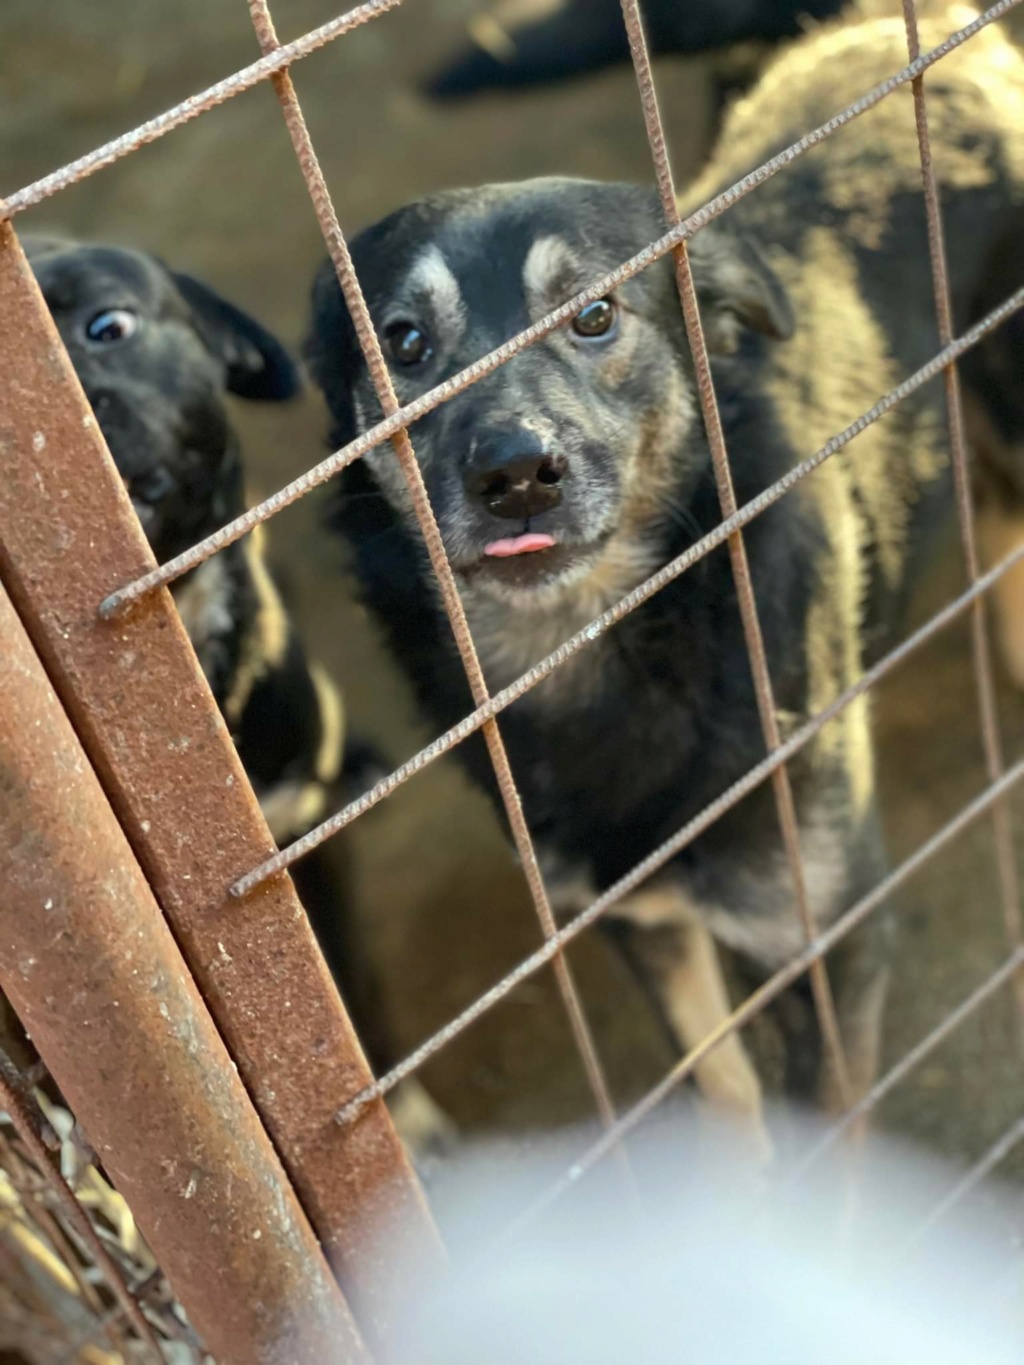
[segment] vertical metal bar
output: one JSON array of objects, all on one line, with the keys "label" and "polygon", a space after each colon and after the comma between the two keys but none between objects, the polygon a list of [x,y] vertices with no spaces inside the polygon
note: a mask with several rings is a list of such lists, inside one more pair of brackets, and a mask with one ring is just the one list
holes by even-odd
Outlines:
[{"label": "vertical metal bar", "polygon": [[[399,403],[352,261],[288,71],[284,70],[271,77],[310,197],[329,252],[381,407],[386,418],[399,410]],[[406,481],[476,707],[489,701],[489,694],[467,621],[407,429],[401,428],[391,439]],[[514,840],[545,940],[553,939],[557,929],[498,723],[491,718],[482,728]],[[571,1029],[601,1120],[606,1127],[615,1122],[615,1111],[598,1054],[566,956],[559,950],[552,965]],[[247,0],[257,37],[265,56],[279,47],[267,0]]]},{"label": "vertical metal bar", "polygon": [[368,1360],[344,1300],[91,766],[5,591],[0,587],[0,689],[5,701],[0,750],[0,986],[8,996],[210,1349],[223,1365],[322,1365],[327,1359]]},{"label": "vertical metal bar", "polygon": [[[672,251],[687,337],[695,367],[700,404],[709,443],[722,517],[733,517],[737,507],[725,440],[698,305],[686,241]],[[742,531],[736,530],[727,540],[764,741],[770,755],[781,743],[771,679]],[[639,89],[645,124],[667,227],[672,228],[681,222],[638,0],[620,0]],[[807,890],[797,813],[788,771],[784,763],[771,774],[782,838],[793,881],[796,907],[807,944],[818,933]],[[813,997],[840,1104],[845,1110],[853,1100],[848,1068],[825,962],[818,958],[809,969]]]},{"label": "vertical metal bar", "polygon": [[102,621],[96,607],[107,592],[154,564],[129,500],[11,226],[0,223],[0,353],[5,359],[0,399],[0,572],[171,926],[214,1019],[368,1336],[388,1320],[395,1288],[365,1254],[365,1240],[389,1225],[434,1247],[436,1234],[384,1105],[374,1105],[360,1123],[343,1132],[333,1121],[339,1089],[351,1097],[373,1080],[289,878],[281,877],[241,905],[229,894],[230,883],[273,850],[273,841],[167,592],[158,592],[116,622]]},{"label": "vertical metal bar", "polygon": [[[923,75],[916,76],[912,82],[938,331],[943,348],[954,337],[949,279],[937,182],[932,156]],[[972,586],[979,577],[979,566],[975,539],[973,501],[958,369],[954,360],[943,371],[950,435],[957,515],[967,576]],[[989,781],[997,781],[1004,769],[989,635],[984,602],[980,597],[971,609],[972,652],[983,750]],[[1005,929],[1011,949],[1018,949],[1023,942],[1020,891],[1009,805],[1004,800],[993,806],[992,818]],[[902,0],[909,56],[912,62],[921,54],[915,0]],[[1015,977],[1014,985],[1021,1021],[1024,1027],[1024,970]]]}]

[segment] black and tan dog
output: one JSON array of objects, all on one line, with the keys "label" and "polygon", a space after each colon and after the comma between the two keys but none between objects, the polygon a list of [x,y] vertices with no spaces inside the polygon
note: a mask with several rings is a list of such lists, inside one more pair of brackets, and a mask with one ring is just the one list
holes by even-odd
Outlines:
[{"label": "black and tan dog", "polygon": [[[241,448],[228,413],[226,394],[264,402],[283,402],[299,393],[300,373],[284,346],[258,323],[203,283],[171,269],[147,253],[31,236],[24,242],[34,272],[155,555],[162,563],[244,511],[245,503]],[[265,562],[259,529],[173,584],[175,602],[275,838],[282,847],[307,832],[325,814],[361,793],[384,767],[369,745],[346,738],[342,699],[330,680],[308,659]],[[372,966],[356,940],[348,912],[349,890],[345,849],[334,844],[303,860],[295,869],[296,885],[376,1071],[394,1063],[376,996]],[[448,1124],[415,1085],[399,1093],[396,1115],[410,1146],[421,1151],[443,1139]]]},{"label": "black and tan dog", "polygon": [[[300,389],[299,372],[285,348],[254,320],[193,278],[172,271],[150,255],[118,248],[29,237],[25,244],[34,272],[156,557],[163,563],[245,510],[242,456],[224,399],[228,392],[253,400],[276,402],[294,397]],[[215,698],[224,715],[276,839],[286,842],[310,827],[323,811],[326,792],[341,774],[344,718],[340,699],[326,678],[310,667],[264,562],[261,533],[236,543],[174,584],[174,599]]]},{"label": "black and tan dog", "polygon": [[[411,434],[490,685],[501,688],[719,522],[720,511],[670,261],[663,260],[413,426]],[[755,191],[692,240],[691,251],[737,497],[741,505],[822,445],[939,349],[910,86]],[[765,755],[728,555],[719,549],[573,658],[504,714],[500,723],[554,895],[572,904],[611,885]],[[905,600],[951,503],[942,389],[937,383],[917,392],[750,525],[744,537],[783,731],[826,708],[900,632]],[[402,402],[415,397],[537,319],[659,235],[664,226],[654,192],[628,186],[549,180],[440,194],[398,212],[356,238],[352,251]],[[714,939],[765,975],[803,946],[769,783],[764,784],[610,913],[680,1049],[692,1047],[728,1010]],[[928,75],[932,128],[954,284],[963,299],[976,294],[1001,212],[1024,201],[1024,63],[994,27],[979,34]],[[343,489],[384,494],[340,499],[340,523],[356,543],[363,586],[436,724],[451,725],[471,704],[391,450],[381,446],[345,473]],[[733,108],[709,172],[685,199],[695,206],[907,63],[905,30],[897,18],[825,27],[781,53],[753,94]],[[791,762],[809,898],[818,923],[826,926],[877,882],[885,866],[875,803],[869,702],[851,704]],[[373,423],[378,410],[333,276],[325,269],[316,283],[310,358],[333,414],[337,444]],[[868,940],[831,960],[856,1084],[864,1087],[876,1065],[885,963]],[[760,1083],[735,1036],[702,1062],[697,1080],[709,1097],[757,1116]],[[809,1093],[819,1068],[805,998],[782,1010],[792,1091]],[[927,48],[973,14],[954,6],[921,32]],[[1024,643],[1024,600],[1009,599],[1003,634]],[[492,785],[484,747],[459,747],[481,782]]]}]

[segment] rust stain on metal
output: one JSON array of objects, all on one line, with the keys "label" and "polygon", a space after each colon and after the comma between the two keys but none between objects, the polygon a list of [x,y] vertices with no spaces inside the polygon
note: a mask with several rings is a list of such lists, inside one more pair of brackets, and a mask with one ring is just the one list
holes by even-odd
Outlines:
[{"label": "rust stain on metal", "polygon": [[6,703],[0,753],[0,983],[15,1007],[208,1345],[223,1365],[368,1359],[344,1300],[129,846],[6,592],[0,589],[0,686]]},{"label": "rust stain on metal", "polygon": [[421,1236],[429,1257],[437,1236],[386,1109],[377,1104],[348,1132],[333,1123],[339,1095],[353,1096],[371,1082],[370,1072],[289,879],[278,877],[241,905],[227,893],[231,883],[275,851],[273,842],[167,592],[160,590],[118,621],[102,621],[96,607],[105,595],[154,565],[121,481],[9,222],[0,225],[0,353],[5,356],[4,394],[0,411],[0,572],[172,928],[194,977],[366,1332],[373,1336],[391,1313],[387,1280],[366,1250],[369,1235],[400,1228],[407,1238]]}]

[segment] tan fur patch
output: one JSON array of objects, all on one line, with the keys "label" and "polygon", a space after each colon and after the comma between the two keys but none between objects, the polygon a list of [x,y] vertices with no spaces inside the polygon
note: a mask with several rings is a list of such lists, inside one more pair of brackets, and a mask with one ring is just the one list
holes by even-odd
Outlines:
[{"label": "tan fur patch", "polygon": [[[730,109],[712,165],[684,196],[690,210],[710,198],[721,186],[741,177],[779,149],[780,111],[785,110],[784,135],[790,140],[821,124],[909,62],[903,19],[889,11],[889,16],[851,24],[849,14],[783,49],[763,74],[754,90]],[[944,97],[929,103],[929,122],[933,145],[941,148],[940,172],[944,183],[967,189],[987,181],[985,165],[971,134],[980,133],[984,144],[993,142],[996,128],[1012,176],[1024,179],[1024,62],[997,25],[990,25],[947,56],[924,78],[930,90],[943,89]],[[851,212],[851,230],[865,246],[877,245],[891,196],[901,191],[918,191],[921,183],[911,86],[907,84],[807,154],[821,168],[827,200]],[[919,24],[922,51],[938,46],[953,30],[973,20],[977,11],[962,5],[940,5]],[[786,213],[785,194],[770,191],[761,202],[767,211]]]},{"label": "tan fur patch", "polygon": [[[643,947],[643,959],[653,986],[684,1054],[694,1049],[725,1022],[732,1010],[715,941],[683,891],[665,881],[640,891],[618,903],[610,913],[658,933],[658,938]],[[697,1065],[694,1071],[699,1087],[711,1106],[746,1127],[760,1158],[769,1159],[772,1149],[764,1125],[761,1083],[737,1032],[728,1033]]]},{"label": "tan fur patch", "polygon": [[403,296],[425,296],[431,303],[442,336],[447,345],[455,346],[462,335],[466,322],[466,311],[459,283],[439,248],[432,244],[426,247],[414,263],[399,292]]},{"label": "tan fur patch", "polygon": [[210,643],[230,631],[233,621],[228,600],[228,585],[224,561],[216,556],[197,568],[187,579],[174,585],[172,591],[176,607],[186,631],[199,659],[203,664],[204,652]]},{"label": "tan fur patch", "polygon": [[243,641],[239,665],[230,691],[224,703],[224,715],[230,727],[240,720],[256,682],[270,669],[279,666],[286,652],[290,628],[278,591],[267,569],[264,557],[265,534],[262,526],[257,526],[244,542],[244,552],[258,601],[257,615],[252,629]]},{"label": "tan fur patch", "polygon": [[317,696],[320,714],[322,737],[316,760],[316,775],[321,782],[328,784],[334,781],[341,771],[344,755],[345,731],[345,711],[342,696],[319,665],[311,665],[309,671]]},{"label": "tan fur patch", "polygon": [[511,31],[530,25],[556,13],[565,6],[566,0],[506,0],[492,12],[475,17],[468,24],[469,33],[477,45],[501,62],[510,62],[516,59],[517,47]]},{"label": "tan fur patch", "polygon": [[323,816],[326,806],[326,792],[319,782],[301,782],[297,781],[277,784],[259,798],[261,810],[273,837],[279,849],[308,832]]},{"label": "tan fur patch", "polygon": [[572,294],[574,284],[581,275],[581,263],[564,239],[553,235],[538,237],[531,245],[524,262],[522,275],[524,291],[532,317],[538,318]]}]

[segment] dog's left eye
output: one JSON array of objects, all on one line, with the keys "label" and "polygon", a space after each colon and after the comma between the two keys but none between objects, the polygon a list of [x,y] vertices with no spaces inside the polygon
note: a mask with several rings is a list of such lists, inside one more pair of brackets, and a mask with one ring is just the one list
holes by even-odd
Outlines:
[{"label": "dog's left eye", "polygon": [[617,317],[617,309],[610,299],[601,299],[585,306],[571,323],[574,332],[582,338],[589,339],[607,336],[613,330]]},{"label": "dog's left eye", "polygon": [[86,335],[92,341],[104,344],[119,342],[133,335],[138,328],[138,320],[135,313],[127,309],[116,308],[103,311],[90,320],[86,328]]},{"label": "dog's left eye", "polygon": [[386,329],[385,336],[387,348],[396,363],[403,366],[410,366],[423,363],[433,355],[433,349],[427,335],[422,329],[412,322],[399,321],[392,324]]}]

